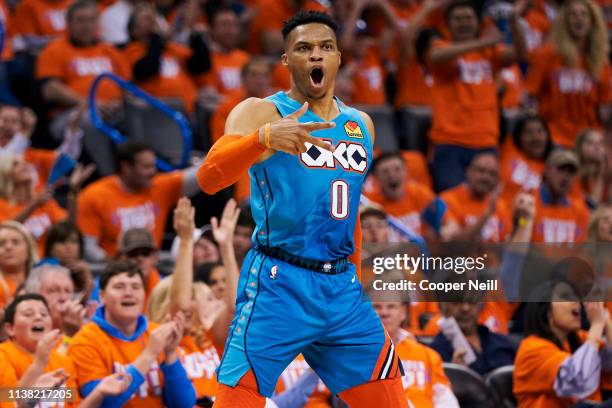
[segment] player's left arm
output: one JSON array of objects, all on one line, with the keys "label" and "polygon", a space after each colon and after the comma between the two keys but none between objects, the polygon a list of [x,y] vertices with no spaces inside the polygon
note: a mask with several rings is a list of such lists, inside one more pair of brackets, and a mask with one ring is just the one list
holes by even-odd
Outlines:
[{"label": "player's left arm", "polygon": [[[354,242],[355,250],[353,254],[348,258],[356,267],[356,271],[359,279],[361,280],[361,261],[362,239],[362,235],[360,218],[358,213],[354,233]],[[360,114],[366,126],[371,139],[372,146],[374,146],[375,140],[375,132],[374,125],[372,120],[368,114],[360,111]]]}]

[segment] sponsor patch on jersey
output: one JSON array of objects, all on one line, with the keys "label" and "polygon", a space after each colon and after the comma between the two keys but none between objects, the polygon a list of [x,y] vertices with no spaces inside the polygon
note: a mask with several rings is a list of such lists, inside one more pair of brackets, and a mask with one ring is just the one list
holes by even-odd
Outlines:
[{"label": "sponsor patch on jersey", "polygon": [[361,129],[358,123],[354,121],[347,121],[344,125],[344,129],[348,137],[353,138],[363,139],[363,134]]}]

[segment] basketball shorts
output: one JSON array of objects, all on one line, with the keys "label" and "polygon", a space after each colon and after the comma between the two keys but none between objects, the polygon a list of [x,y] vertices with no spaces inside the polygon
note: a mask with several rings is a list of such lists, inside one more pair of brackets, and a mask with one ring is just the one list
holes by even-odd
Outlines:
[{"label": "basketball shorts", "polygon": [[286,367],[301,353],[307,362],[334,394],[373,380],[392,378],[403,375],[401,363],[394,351],[394,347],[369,301],[364,298],[354,265],[350,264],[346,271],[335,274],[326,274],[303,268],[265,255],[253,248],[247,255],[239,278],[236,311],[217,373],[219,382],[232,387],[237,385],[243,375],[252,370],[256,379],[259,393],[264,396],[272,397],[278,378]]}]

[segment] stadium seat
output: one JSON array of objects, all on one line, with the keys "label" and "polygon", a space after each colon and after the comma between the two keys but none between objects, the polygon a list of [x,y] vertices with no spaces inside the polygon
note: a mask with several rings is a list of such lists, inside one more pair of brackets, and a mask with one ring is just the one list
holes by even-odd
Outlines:
[{"label": "stadium seat", "polygon": [[[156,109],[149,105],[144,105],[126,97],[125,102],[126,133],[128,137],[143,140],[150,144],[155,150],[159,156],[174,165],[180,164],[183,152],[183,140],[180,128],[176,122]],[[165,99],[162,101],[177,111],[184,112],[183,104],[181,100],[175,99]]]},{"label": "stadium seat", "polygon": [[399,109],[398,112],[400,127],[398,134],[400,145],[402,149],[411,150],[418,150],[426,154],[428,143],[428,132],[431,125],[431,108],[423,106],[406,106]]},{"label": "stadium seat", "polygon": [[383,152],[394,151],[398,150],[399,146],[395,128],[393,110],[388,106],[378,106],[364,105],[354,107],[368,114],[371,118],[374,124],[376,134],[375,147]]},{"label": "stadium seat", "polygon": [[513,392],[513,377],[514,365],[509,365],[507,366],[499,367],[487,375],[484,382],[495,392],[502,403],[503,408],[513,408],[517,406],[517,402]]},{"label": "stadium seat", "polygon": [[481,376],[474,371],[462,365],[451,363],[444,363],[443,366],[445,373],[450,380],[453,391],[459,402],[461,408],[499,408],[498,400],[493,392],[485,383]]}]

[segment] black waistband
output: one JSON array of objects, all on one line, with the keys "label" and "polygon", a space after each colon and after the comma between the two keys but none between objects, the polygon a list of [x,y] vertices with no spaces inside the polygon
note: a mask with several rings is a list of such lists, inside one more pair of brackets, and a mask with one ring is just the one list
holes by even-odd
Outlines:
[{"label": "black waistband", "polygon": [[312,270],[319,273],[332,275],[342,273],[349,269],[350,263],[347,258],[343,258],[332,261],[320,261],[299,257],[289,253],[277,247],[257,246],[254,249],[270,257],[278,259],[299,267]]}]

